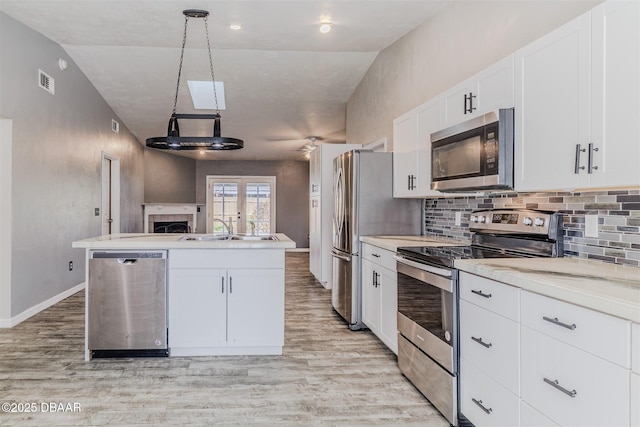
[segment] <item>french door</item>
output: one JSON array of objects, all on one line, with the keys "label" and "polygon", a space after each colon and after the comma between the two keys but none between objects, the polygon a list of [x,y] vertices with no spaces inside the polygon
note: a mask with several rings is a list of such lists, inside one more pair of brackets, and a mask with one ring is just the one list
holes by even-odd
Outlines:
[{"label": "french door", "polygon": [[227,231],[225,225],[231,223],[233,231],[239,233],[271,234],[275,232],[275,215],[276,211],[275,196],[275,189],[276,179],[272,176],[207,176],[207,216],[206,233],[223,233]]}]

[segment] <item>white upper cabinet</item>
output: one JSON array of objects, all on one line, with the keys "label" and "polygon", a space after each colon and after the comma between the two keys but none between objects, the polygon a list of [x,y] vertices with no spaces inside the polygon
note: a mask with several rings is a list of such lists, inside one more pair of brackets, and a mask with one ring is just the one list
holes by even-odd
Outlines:
[{"label": "white upper cabinet", "polygon": [[592,172],[590,176],[590,186],[597,187],[628,185],[640,185],[640,2],[636,1],[619,2],[612,1],[601,4],[592,10],[592,73],[591,142],[597,151],[592,151]]},{"label": "white upper cabinet", "polygon": [[516,191],[545,190],[632,185],[640,185],[640,173],[637,166],[640,161],[640,85],[638,76],[640,72],[640,2],[630,1],[604,3],[516,52],[515,70],[516,88],[516,116],[515,179]]},{"label": "white upper cabinet", "polygon": [[443,127],[448,127],[484,114],[490,111],[502,108],[510,108],[514,106],[514,55],[509,56],[487,68],[465,81],[444,92],[442,96],[443,122]]},{"label": "white upper cabinet", "polygon": [[431,190],[431,146],[430,139],[431,133],[441,129],[441,113],[439,99],[435,98],[427,102],[394,120],[393,155],[393,197],[420,197],[440,195],[438,191]]}]

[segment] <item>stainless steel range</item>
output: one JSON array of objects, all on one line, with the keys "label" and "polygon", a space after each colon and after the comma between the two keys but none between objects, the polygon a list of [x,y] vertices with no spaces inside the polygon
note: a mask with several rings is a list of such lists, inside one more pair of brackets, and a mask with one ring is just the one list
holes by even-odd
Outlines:
[{"label": "stainless steel range", "polygon": [[559,257],[563,256],[562,215],[557,213],[528,210],[486,210],[473,212],[470,218],[470,229],[473,233],[471,245],[439,247],[398,247],[397,261],[398,293],[398,362],[400,370],[445,417],[454,427],[459,424],[458,400],[458,272],[453,267],[455,259],[474,258],[544,257]]}]

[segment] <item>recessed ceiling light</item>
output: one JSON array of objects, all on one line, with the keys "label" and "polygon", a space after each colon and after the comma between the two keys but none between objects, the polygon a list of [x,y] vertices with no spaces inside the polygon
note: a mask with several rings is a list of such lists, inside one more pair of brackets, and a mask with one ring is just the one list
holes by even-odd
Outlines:
[{"label": "recessed ceiling light", "polygon": [[321,33],[326,33],[330,32],[332,28],[332,24],[330,23],[322,23],[319,29]]},{"label": "recessed ceiling light", "polygon": [[233,23],[229,25],[229,28],[233,30],[238,30],[242,29],[242,28],[241,24]]}]

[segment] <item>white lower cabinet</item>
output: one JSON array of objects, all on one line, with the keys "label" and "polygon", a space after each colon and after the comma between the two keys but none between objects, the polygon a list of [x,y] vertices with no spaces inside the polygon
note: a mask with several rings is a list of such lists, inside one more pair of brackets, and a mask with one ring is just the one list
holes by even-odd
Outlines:
[{"label": "white lower cabinet", "polygon": [[522,331],[522,368],[521,372],[522,390],[522,399],[562,426],[629,426],[629,371],[607,361],[523,326]]},{"label": "white lower cabinet", "polygon": [[552,298],[532,293],[483,277],[460,272],[460,412],[478,427],[486,425],[505,425],[534,427],[555,426],[640,426],[640,336],[640,325]]},{"label": "white lower cabinet", "polygon": [[460,384],[460,410],[476,427],[491,426],[498,426],[511,427],[519,425],[519,398],[514,394],[499,384],[465,359],[461,359],[460,374],[462,380]]},{"label": "white lower cabinet", "polygon": [[363,323],[390,349],[396,354],[398,353],[397,330],[397,282],[394,253],[388,250],[362,242],[362,269],[361,273],[363,306],[362,311]]},{"label": "white lower cabinet", "polygon": [[171,356],[230,354],[281,354],[284,341],[284,250],[215,250],[170,250],[169,259],[168,323]]}]

